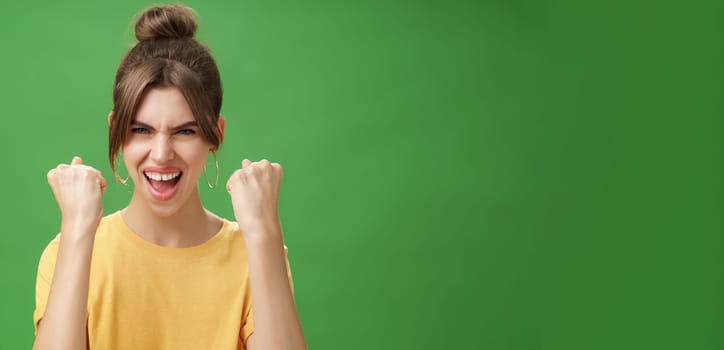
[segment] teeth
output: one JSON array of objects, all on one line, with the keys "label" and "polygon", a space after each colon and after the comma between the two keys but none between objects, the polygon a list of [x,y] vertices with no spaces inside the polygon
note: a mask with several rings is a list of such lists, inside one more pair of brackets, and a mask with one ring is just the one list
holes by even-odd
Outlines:
[{"label": "teeth", "polygon": [[157,181],[168,181],[173,179],[179,176],[181,172],[179,172],[164,174],[153,172],[144,172],[145,175],[151,179]]}]

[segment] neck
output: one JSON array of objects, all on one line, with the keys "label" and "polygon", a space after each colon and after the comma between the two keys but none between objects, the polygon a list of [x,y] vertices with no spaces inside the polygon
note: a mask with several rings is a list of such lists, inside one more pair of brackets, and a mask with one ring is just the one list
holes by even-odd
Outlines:
[{"label": "neck", "polygon": [[203,208],[197,191],[194,192],[179,209],[170,215],[166,216],[158,214],[141,195],[134,193],[128,206],[122,210],[121,214],[125,222],[134,232],[147,241],[159,245],[169,247],[190,247],[201,244],[213,236],[220,228],[222,223],[220,219]]}]

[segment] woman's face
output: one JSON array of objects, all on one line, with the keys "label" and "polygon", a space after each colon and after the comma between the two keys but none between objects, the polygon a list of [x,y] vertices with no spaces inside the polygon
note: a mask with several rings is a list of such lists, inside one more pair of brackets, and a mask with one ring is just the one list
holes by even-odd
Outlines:
[{"label": "woman's face", "polygon": [[208,154],[214,147],[203,138],[187,101],[176,87],[156,87],[147,92],[140,105],[135,118],[132,122],[123,149],[123,158],[129,173],[135,184],[134,193],[134,200],[140,200],[146,203],[155,215],[168,216],[177,212],[192,198],[197,198],[197,181],[203,170]]}]

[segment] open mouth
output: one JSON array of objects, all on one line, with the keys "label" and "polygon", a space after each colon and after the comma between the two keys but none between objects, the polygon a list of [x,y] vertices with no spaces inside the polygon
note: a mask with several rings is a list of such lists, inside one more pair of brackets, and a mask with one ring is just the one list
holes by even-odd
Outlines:
[{"label": "open mouth", "polygon": [[147,171],[143,173],[151,193],[157,200],[166,200],[171,198],[175,193],[183,173],[179,171],[171,173],[162,173]]}]

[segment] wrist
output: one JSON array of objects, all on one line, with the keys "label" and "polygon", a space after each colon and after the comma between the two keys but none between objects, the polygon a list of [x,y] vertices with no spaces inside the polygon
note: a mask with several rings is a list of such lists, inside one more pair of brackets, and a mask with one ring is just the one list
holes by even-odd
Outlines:
[{"label": "wrist", "polygon": [[80,237],[89,236],[93,237],[99,223],[99,220],[90,220],[85,218],[83,219],[62,219],[61,226],[61,232],[67,235],[71,235],[76,237]]},{"label": "wrist", "polygon": [[264,235],[274,233],[280,231],[280,222],[278,216],[274,215],[269,217],[239,217],[237,214],[237,222],[244,235],[258,235],[256,234]]},{"label": "wrist", "polygon": [[276,225],[267,225],[249,226],[245,228],[242,228],[242,233],[244,238],[248,245],[252,244],[256,245],[277,244],[282,244],[283,241],[281,231],[278,224]]},{"label": "wrist", "polygon": [[250,234],[244,236],[245,244],[248,252],[259,252],[278,251],[282,251],[284,245],[283,240],[280,236],[271,235],[267,234]]}]

